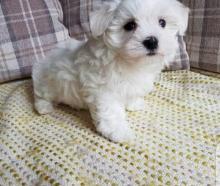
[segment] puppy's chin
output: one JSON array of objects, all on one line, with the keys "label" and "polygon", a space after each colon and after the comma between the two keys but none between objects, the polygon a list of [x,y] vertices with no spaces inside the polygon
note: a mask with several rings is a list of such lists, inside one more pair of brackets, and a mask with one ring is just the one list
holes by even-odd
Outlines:
[{"label": "puppy's chin", "polygon": [[129,59],[133,61],[139,61],[139,59],[143,60],[144,59],[149,59],[149,60],[154,58],[156,59],[160,58],[158,59],[164,58],[166,54],[163,50],[159,49],[151,51],[141,47],[140,46],[139,50],[135,49],[129,49],[132,47],[121,47],[121,49],[116,49],[115,52],[124,59]]},{"label": "puppy's chin", "polygon": [[159,63],[157,62],[162,63],[163,63],[165,56],[166,55],[159,53],[155,52],[152,52],[148,53],[145,55],[146,63]]},{"label": "puppy's chin", "polygon": [[128,53],[118,53],[117,58],[126,62],[134,64],[137,63],[137,64],[140,63],[147,63],[160,62],[164,60],[165,55],[161,53],[157,52],[145,52],[147,53],[139,54],[132,54],[132,55]]},{"label": "puppy's chin", "polygon": [[147,52],[145,55],[148,57],[152,57],[150,58],[156,57],[154,58],[163,57],[166,56],[162,53],[157,51],[149,51],[151,52]]}]

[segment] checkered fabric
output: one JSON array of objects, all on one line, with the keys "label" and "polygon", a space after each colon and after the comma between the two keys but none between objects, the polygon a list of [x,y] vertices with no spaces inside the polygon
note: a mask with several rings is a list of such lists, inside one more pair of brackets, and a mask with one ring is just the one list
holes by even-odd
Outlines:
[{"label": "checkered fabric", "polygon": [[[69,34],[73,37],[79,39],[84,39],[90,34],[89,19],[89,13],[102,5],[105,0],[60,0],[61,4],[56,0],[31,0],[33,1],[25,0],[0,0],[0,83],[7,81],[30,76],[33,63],[40,60],[45,57],[46,53],[50,50],[55,47],[56,43],[63,41],[69,38]],[[185,48],[185,44],[181,36],[179,39],[179,48],[176,59],[170,67],[169,70],[185,69],[189,69],[189,62],[187,53]],[[63,10],[64,12],[64,23],[66,27],[63,24]]]},{"label": "checkered fabric", "polygon": [[47,52],[54,47],[57,42],[60,42],[68,38],[68,32],[65,28],[61,22],[63,18],[62,9],[58,0],[0,0],[0,82],[2,82],[24,77],[29,76],[31,72],[31,68],[34,62],[43,58]]},{"label": "checkered fabric", "polygon": [[191,13],[189,21],[189,25],[186,39],[187,48],[190,57],[191,67],[197,68],[209,71],[216,72],[220,73],[220,0],[180,0],[191,9]]},{"label": "checkered fabric", "polygon": [[114,0],[66,0],[60,0],[63,9],[64,17],[64,25],[68,28],[70,36],[76,38],[80,40],[83,40],[90,36],[91,32],[89,22],[89,16],[91,12],[92,11],[96,10],[101,7],[103,3],[107,1],[109,2]]},{"label": "checkered fabric", "polygon": [[[83,40],[84,39],[91,34],[89,23],[89,15],[92,10],[95,10],[99,8],[103,2],[108,1],[114,1],[112,0],[64,0],[60,0],[61,3],[63,8],[64,16],[64,23],[67,28],[68,28],[70,36],[71,36],[75,38]],[[172,64],[167,70],[172,70],[189,69],[190,65],[189,64],[189,58],[186,50],[185,43],[183,39],[183,37],[179,37],[179,49],[178,49],[176,57]]]},{"label": "checkered fabric", "polygon": [[183,37],[182,36],[178,36],[179,47],[177,51],[176,56],[174,60],[166,70],[187,70],[185,69],[189,70],[190,68],[189,58],[186,48],[186,44]]}]

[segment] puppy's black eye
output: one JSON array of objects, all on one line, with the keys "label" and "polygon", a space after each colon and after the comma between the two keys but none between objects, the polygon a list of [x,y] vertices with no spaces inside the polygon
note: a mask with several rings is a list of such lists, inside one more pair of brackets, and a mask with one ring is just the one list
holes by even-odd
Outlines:
[{"label": "puppy's black eye", "polygon": [[136,30],[137,26],[137,23],[133,20],[132,20],[128,22],[124,25],[124,30],[128,31],[132,31]]},{"label": "puppy's black eye", "polygon": [[159,22],[160,26],[163,28],[167,27],[166,26],[166,21],[164,19],[160,19]]}]

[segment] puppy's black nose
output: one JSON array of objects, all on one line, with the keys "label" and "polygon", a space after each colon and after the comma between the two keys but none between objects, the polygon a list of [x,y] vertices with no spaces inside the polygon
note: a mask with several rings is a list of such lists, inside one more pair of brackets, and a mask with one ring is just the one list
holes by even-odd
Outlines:
[{"label": "puppy's black nose", "polygon": [[152,51],[158,48],[158,39],[156,37],[152,36],[148,37],[147,36],[146,40],[143,41],[143,46],[144,44],[145,48]]}]

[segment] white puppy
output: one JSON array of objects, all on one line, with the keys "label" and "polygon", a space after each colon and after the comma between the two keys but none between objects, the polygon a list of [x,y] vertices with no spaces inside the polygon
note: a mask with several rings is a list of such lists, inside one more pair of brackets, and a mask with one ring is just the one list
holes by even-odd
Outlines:
[{"label": "white puppy", "polygon": [[91,28],[93,37],[81,47],[75,46],[74,47],[58,49],[49,56],[41,63],[36,64],[33,69],[33,77],[35,101],[35,108],[41,114],[45,114],[53,111],[53,103],[64,103],[78,109],[89,109],[98,132],[110,140],[117,142],[123,142],[133,138],[133,134],[126,119],[126,109],[133,111],[143,109],[144,105],[144,96],[153,90],[154,82],[161,70],[173,60],[178,46],[177,35],[183,35],[187,27],[189,10],[176,0],[126,0],[116,1],[108,3],[106,3],[97,11],[92,13],[90,19]]}]

